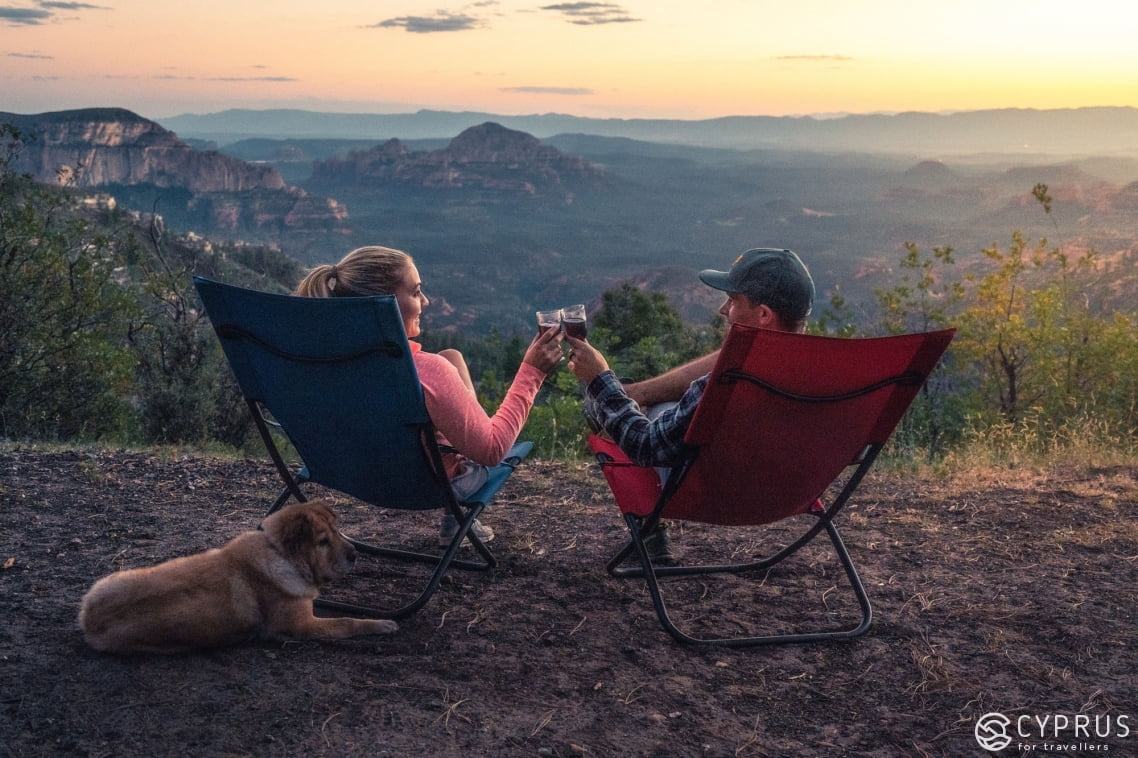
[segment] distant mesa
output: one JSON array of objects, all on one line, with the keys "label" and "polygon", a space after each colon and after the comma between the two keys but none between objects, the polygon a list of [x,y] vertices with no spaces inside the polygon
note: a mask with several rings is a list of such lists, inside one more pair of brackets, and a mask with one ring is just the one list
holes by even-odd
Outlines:
[{"label": "distant mesa", "polygon": [[316,162],[308,186],[323,190],[384,186],[417,187],[436,189],[470,189],[531,196],[568,191],[582,182],[597,183],[604,179],[604,170],[583,158],[564,154],[527,133],[506,128],[496,123],[487,122],[464,130],[444,148],[430,151],[411,151],[398,139],[391,139],[370,149]]},{"label": "distant mesa", "polygon": [[10,169],[31,175],[42,183],[60,183],[80,189],[107,188],[137,201],[143,187],[161,191],[161,212],[193,226],[207,226],[210,232],[268,232],[285,228],[333,228],[347,219],[346,210],[334,200],[310,196],[302,189],[287,185],[275,167],[253,164],[213,151],[198,151],[158,124],[121,108],[96,108],[28,115],[0,113],[0,124],[10,124],[22,135],[10,158]]},{"label": "distant mesa", "polygon": [[949,186],[959,181],[958,175],[942,162],[933,160],[927,160],[921,162],[904,172],[903,177],[903,183],[907,186],[929,189],[937,189]]},{"label": "distant mesa", "polygon": [[45,182],[56,182],[61,172],[75,187],[97,187],[112,184],[133,184],[148,183],[158,187],[178,187],[197,192],[228,192],[262,189],[280,190],[286,186],[275,168],[255,165],[215,152],[200,152],[183,142],[172,132],[128,110],[115,108],[93,108],[27,116],[0,113],[0,123],[12,123],[25,137],[12,167]]}]

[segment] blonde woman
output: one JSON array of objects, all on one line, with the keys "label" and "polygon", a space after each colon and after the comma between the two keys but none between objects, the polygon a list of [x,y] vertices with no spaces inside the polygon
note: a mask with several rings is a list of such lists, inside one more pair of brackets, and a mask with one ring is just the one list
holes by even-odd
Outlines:
[{"label": "blonde woman", "polygon": [[[487,467],[498,464],[515,442],[524,425],[543,380],[562,361],[561,334],[555,329],[537,335],[529,346],[510,387],[495,415],[489,417],[478,402],[466,361],[457,350],[449,349],[434,353],[424,352],[414,339],[421,334],[420,315],[430,301],[424,293],[421,278],[411,256],[399,250],[374,245],[354,249],[337,263],[315,266],[298,285],[294,294],[309,297],[342,297],[376,295],[395,295],[423,390],[426,408],[442,442],[461,452],[443,456],[453,490],[460,499],[475,493],[486,481]],[[453,516],[445,514],[440,525],[440,545],[448,544],[459,527]],[[493,530],[476,520],[471,529],[483,542],[493,539]]]}]

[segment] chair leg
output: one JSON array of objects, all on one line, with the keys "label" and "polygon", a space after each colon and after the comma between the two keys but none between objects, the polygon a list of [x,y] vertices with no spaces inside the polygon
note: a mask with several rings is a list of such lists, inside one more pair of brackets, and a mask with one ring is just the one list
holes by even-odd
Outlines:
[{"label": "chair leg", "polygon": [[[266,515],[271,515],[284,506],[295,493],[291,486],[286,486],[274,501],[268,510]],[[304,498],[302,494],[298,499],[298,502],[305,502]]]},{"label": "chair leg", "polygon": [[[731,647],[741,647],[793,643],[800,643],[852,638],[865,634],[872,622],[872,611],[867,594],[846,547],[835,525],[827,520],[823,525],[843,567],[861,612],[861,620],[856,626],[846,629],[771,635],[728,637],[696,637],[678,628],[669,615],[658,578],[664,576],[718,573],[741,573],[740,568],[750,571],[756,564],[741,564],[717,566],[692,566],[658,567],[653,565],[636,516],[625,515],[632,536],[630,543],[620,555],[635,552],[641,564],[634,575],[643,575],[655,610],[663,629],[679,642],[686,644]],[[632,574],[609,570],[616,576],[628,576]],[[778,559],[786,558],[788,554],[780,553]]]},{"label": "chair leg", "polygon": [[[470,571],[490,571],[498,565],[498,561],[485,543],[472,532],[474,522],[531,447],[532,443],[520,443],[515,447],[519,454],[505,461],[492,475],[492,481],[467,501],[450,501],[445,509],[458,520],[459,528],[455,536],[442,552],[422,552],[382,546],[349,538],[358,551],[367,555],[407,562],[423,563],[433,567],[429,579],[419,595],[409,602],[397,608],[386,608],[319,598],[313,603],[318,607],[337,612],[369,617],[398,619],[408,617],[422,608],[434,594],[446,572],[452,568]],[[306,468],[289,482],[273,504],[269,512],[280,508],[291,496],[301,500],[305,499],[299,485],[309,481]],[[465,539],[469,541],[476,555],[470,560],[457,558]]]},{"label": "chair leg", "polygon": [[[352,544],[362,553],[405,561],[432,564],[434,568],[429,579],[419,595],[410,602],[396,608],[382,608],[319,598],[314,602],[316,606],[342,613],[348,613],[378,618],[401,619],[416,613],[430,600],[447,571],[452,568],[479,571],[487,571],[497,566],[497,560],[477,537],[468,533],[474,520],[485,507],[485,503],[476,503],[460,521],[460,527],[455,537],[440,555],[436,553],[425,553],[384,547],[354,540]],[[471,543],[485,560],[479,561],[460,560],[456,558],[466,536],[470,539]]]}]

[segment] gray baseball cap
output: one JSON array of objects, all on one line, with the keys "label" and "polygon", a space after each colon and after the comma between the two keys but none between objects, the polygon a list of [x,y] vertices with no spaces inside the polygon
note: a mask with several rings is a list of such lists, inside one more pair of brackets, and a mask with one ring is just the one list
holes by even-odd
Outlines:
[{"label": "gray baseball cap", "polygon": [[789,249],[755,248],[744,252],[735,259],[729,271],[704,270],[699,273],[700,280],[709,286],[726,292],[743,294],[754,303],[766,304],[782,318],[797,321],[804,320],[811,310],[815,294],[815,288],[811,275],[799,257]]}]

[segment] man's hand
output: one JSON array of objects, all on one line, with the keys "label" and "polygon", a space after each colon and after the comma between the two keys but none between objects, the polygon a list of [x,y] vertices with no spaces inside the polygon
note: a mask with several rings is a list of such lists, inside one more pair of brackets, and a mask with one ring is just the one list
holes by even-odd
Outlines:
[{"label": "man's hand", "polygon": [[607,362],[602,354],[585,340],[580,340],[566,335],[563,340],[570,345],[571,349],[568,367],[579,380],[587,385],[601,373],[609,369]]}]

